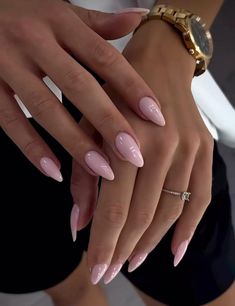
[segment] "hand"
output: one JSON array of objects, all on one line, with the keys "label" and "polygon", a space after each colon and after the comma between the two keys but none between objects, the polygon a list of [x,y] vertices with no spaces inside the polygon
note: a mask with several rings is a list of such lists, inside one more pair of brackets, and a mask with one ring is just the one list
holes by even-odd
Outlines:
[{"label": "hand", "polygon": [[[148,106],[144,103],[150,103],[158,110],[153,93],[145,83],[117,50],[97,34],[101,35],[106,39],[112,39],[125,35],[136,27],[141,19],[141,13],[108,14],[86,10],[58,0],[1,0],[0,5],[1,52],[0,61],[1,68],[0,77],[0,124],[3,129],[31,162],[41,171],[61,182],[60,163],[47,145],[29,123],[20,109],[13,96],[17,94],[36,121],[48,131],[74,158],[86,171],[93,175],[100,175],[107,179],[113,179],[114,175],[107,161],[108,159],[94,141],[83,132],[62,105],[42,81],[43,76],[48,75],[72,102],[86,117],[107,142],[118,157],[129,161],[138,166],[142,166],[143,162],[135,133],[127,121],[120,113],[92,75],[80,64],[75,59],[95,72],[103,79],[113,86],[131,108],[144,119],[148,119]],[[151,119],[163,125],[163,119],[160,115]],[[143,115],[139,106],[141,100],[144,104]]]},{"label": "hand", "polygon": [[[102,181],[97,207],[94,213],[88,251],[88,265],[92,270],[91,278],[93,283],[97,283],[106,272],[104,279],[106,284],[117,274],[126,260],[130,260],[129,271],[132,271],[140,265],[148,255],[157,245],[172,225],[177,221],[171,247],[172,252],[175,256],[173,265],[177,265],[182,258],[199,222],[211,200],[212,170],[213,140],[203,122],[191,94],[190,86],[195,64],[178,41],[178,36],[164,27],[159,26],[158,34],[167,37],[167,41],[162,40],[156,41],[156,48],[161,56],[152,56],[148,49],[139,51],[135,49],[141,39],[141,34],[134,37],[126,48],[125,53],[131,63],[153,90],[160,99],[163,113],[166,119],[166,126],[162,129],[150,123],[142,121],[132,112],[126,106],[112,89],[105,87],[106,91],[122,113],[132,125],[138,136],[145,162],[144,167],[140,169],[123,161],[118,160],[105,142],[104,148],[111,161],[116,176],[113,182]],[[72,225],[80,229],[86,222],[95,206],[97,191],[96,183],[88,174],[82,179],[83,173],[76,169],[77,175],[72,184],[76,187],[76,193],[73,189],[74,200],[81,212],[78,219],[72,218]],[[173,196],[161,191],[164,188],[177,191],[184,191],[188,190],[192,193],[189,203],[182,201],[179,196]],[[86,122],[81,121],[87,132],[94,134]],[[172,62],[172,49],[178,58],[177,62]],[[178,71],[182,71],[182,77],[178,78]],[[78,212],[76,205],[72,212]],[[86,216],[83,211],[89,212]]]}]

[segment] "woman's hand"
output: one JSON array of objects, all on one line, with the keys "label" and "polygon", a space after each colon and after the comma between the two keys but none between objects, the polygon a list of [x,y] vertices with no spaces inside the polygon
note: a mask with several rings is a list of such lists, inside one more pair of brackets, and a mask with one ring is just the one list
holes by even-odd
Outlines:
[{"label": "woman's hand", "polygon": [[[183,256],[199,222],[211,200],[212,170],[213,140],[203,122],[193,99],[190,86],[195,66],[194,60],[187,54],[178,37],[168,26],[159,22],[155,41],[151,40],[155,46],[144,45],[140,43],[142,35],[148,36],[149,30],[147,25],[137,32],[124,52],[130,62],[149,85],[160,99],[163,113],[166,119],[166,126],[162,128],[141,120],[124,104],[116,92],[109,87],[105,86],[106,91],[121,112],[131,124],[136,132],[140,143],[145,162],[144,167],[140,169],[123,161],[118,160],[105,142],[103,146],[110,160],[116,175],[114,181],[102,181],[97,207],[94,214],[88,251],[88,266],[92,269],[91,278],[93,283],[97,283],[105,273],[104,279],[107,284],[118,272],[125,261],[130,259],[129,271],[132,271],[142,263],[147,256],[156,246],[172,225],[177,221],[171,248],[174,257],[174,265],[177,265]],[[74,207],[72,217],[72,226],[79,229],[87,223],[87,218],[91,216],[91,211],[95,206],[97,191],[97,181],[92,180],[88,173],[84,178],[77,167],[75,167],[73,185],[77,187],[73,191],[74,199],[81,212],[78,219],[78,209]],[[180,197],[161,192],[163,188],[174,191],[191,191],[190,202],[184,202]],[[82,121],[88,133],[95,134],[86,122]]]},{"label": "woman's hand", "polygon": [[[85,134],[49,89],[42,81],[43,76],[48,75],[63,92],[100,133],[118,157],[141,167],[143,162],[135,133],[127,121],[120,113],[96,80],[82,65],[87,66],[115,88],[125,102],[139,115],[144,119],[150,119],[160,124],[165,124],[160,111],[154,116],[148,117],[149,102],[158,112],[159,108],[153,93],[141,78],[118,51],[97,34],[101,35],[106,39],[112,39],[125,35],[136,27],[141,19],[141,10],[127,14],[107,14],[94,11],[89,11],[58,0],[0,0],[0,28],[1,36],[0,67],[0,125],[31,162],[41,171],[61,182],[60,164],[51,150],[26,119],[14,98],[14,94],[18,95],[35,120],[41,125],[64,147],[85,170],[94,175],[100,175],[107,179],[112,180],[114,175],[102,151],[91,138]],[[138,103],[143,103],[143,115]],[[142,14],[148,12],[142,9]]]}]

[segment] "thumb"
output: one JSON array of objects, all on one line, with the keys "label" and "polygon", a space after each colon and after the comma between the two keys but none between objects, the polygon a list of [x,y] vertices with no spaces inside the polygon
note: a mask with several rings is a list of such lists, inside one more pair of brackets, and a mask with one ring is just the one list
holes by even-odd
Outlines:
[{"label": "thumb", "polygon": [[129,8],[128,10],[122,11],[115,13],[106,13],[94,10],[90,10],[73,5],[71,5],[72,10],[82,19],[84,23],[85,23],[102,37],[105,39],[116,39],[126,35],[134,30],[138,26],[142,19],[142,17],[146,15],[149,11],[148,9],[134,8]]}]

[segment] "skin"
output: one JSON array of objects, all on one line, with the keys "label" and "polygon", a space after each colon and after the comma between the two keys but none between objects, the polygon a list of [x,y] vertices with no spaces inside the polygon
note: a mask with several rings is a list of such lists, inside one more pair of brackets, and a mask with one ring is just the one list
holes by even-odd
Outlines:
[{"label": "skin", "polygon": [[[73,57],[97,73],[102,79],[107,81],[114,86],[129,106],[141,116],[146,119],[140,111],[138,107],[139,100],[144,96],[154,97],[153,93],[146,84],[121,54],[105,40],[117,38],[130,32],[138,25],[141,19],[141,14],[134,13],[126,14],[108,14],[85,10],[59,0],[0,0],[0,26],[1,38],[0,63],[1,67],[0,78],[0,126],[34,165],[43,172],[40,163],[41,157],[49,157],[60,169],[60,163],[45,142],[30,125],[14,98],[14,94],[18,95],[35,120],[49,132],[74,158],[82,167],[92,175],[96,175],[85,163],[84,156],[89,151],[95,151],[108,160],[108,158],[92,139],[80,129],[75,121],[41,79],[47,74],[97,130],[112,148],[120,159],[125,160],[115,147],[115,138],[119,132],[125,132],[130,135],[138,142],[136,135],[129,123],[117,109],[105,92],[92,75],[81,65],[75,61]],[[121,78],[116,78],[117,74]]]}]

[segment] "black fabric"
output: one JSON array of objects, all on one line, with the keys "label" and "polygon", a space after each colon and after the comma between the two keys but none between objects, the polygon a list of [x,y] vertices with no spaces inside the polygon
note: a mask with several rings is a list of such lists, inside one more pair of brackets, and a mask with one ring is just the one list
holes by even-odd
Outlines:
[{"label": "black fabric", "polygon": [[[68,276],[75,268],[79,264],[83,251],[87,249],[90,225],[85,229],[78,233],[77,243],[72,242],[69,223],[72,200],[70,193],[71,159],[58,143],[47,134],[34,120],[30,119],[33,125],[47,142],[61,162],[64,179],[63,183],[58,183],[40,173],[37,169],[32,166],[1,129],[0,133],[1,153],[1,175],[0,236],[1,249],[0,258],[0,291],[10,293],[25,293],[45,289],[58,283]],[[170,243],[173,229],[168,233],[156,249],[148,257],[145,263],[133,273],[127,273],[126,266],[121,270],[131,282],[140,289],[154,298],[172,306],[196,306],[214,299],[228,288],[234,280],[235,272],[235,262],[234,237],[231,222],[231,210],[227,184],[225,166],[217,151],[215,143],[213,171],[213,197],[212,202],[202,220],[183,260],[177,268],[173,268],[173,257],[170,250]],[[79,121],[80,115],[64,96],[64,105]]]}]

